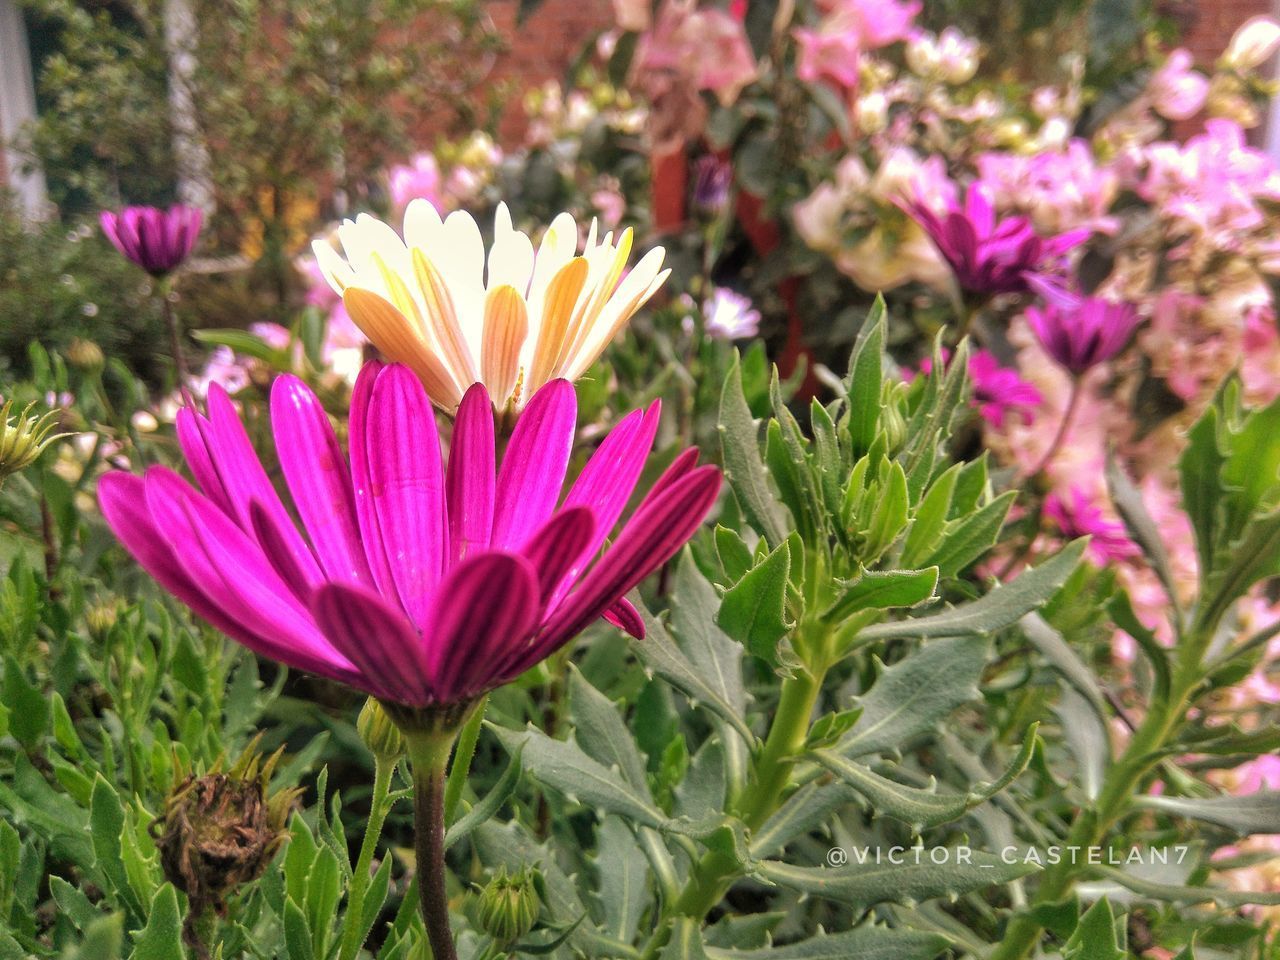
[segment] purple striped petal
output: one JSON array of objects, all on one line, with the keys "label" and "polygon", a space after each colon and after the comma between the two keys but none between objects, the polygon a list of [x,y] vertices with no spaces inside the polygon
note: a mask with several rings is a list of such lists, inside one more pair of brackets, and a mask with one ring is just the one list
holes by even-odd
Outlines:
[{"label": "purple striped petal", "polygon": [[371,360],[362,367],[354,388],[350,404],[348,439],[351,479],[358,526],[365,556],[379,593],[385,596],[395,596],[396,587],[387,558],[374,504],[373,486],[369,476],[368,439],[368,409],[374,387],[385,365],[379,361]]},{"label": "purple striped petal", "polygon": [[630,590],[674,555],[693,534],[715,502],[720,488],[720,475],[717,469],[709,465],[691,471],[656,496],[649,497],[622,531],[614,543],[548,620],[538,641],[504,673],[504,679],[512,678],[545,657],[601,616]]},{"label": "purple striped petal", "polygon": [[644,622],[634,605],[625,598],[621,598],[603,614],[603,618],[611,624],[623,630],[636,639],[643,640],[646,634]]},{"label": "purple striped petal", "polygon": [[451,565],[488,548],[492,532],[495,492],[495,444],[493,410],[490,398],[483,384],[478,382],[468,388],[457,411],[450,448],[446,483]]},{"label": "purple striped petal", "polygon": [[369,583],[371,576],[360,540],[349,474],[330,421],[319,400],[301,380],[291,375],[281,375],[271,389],[270,408],[274,439],[285,480],[321,566],[329,579]]},{"label": "purple striped petal", "polygon": [[387,559],[402,606],[419,628],[428,623],[434,589],[440,580],[448,550],[443,474],[439,441],[431,402],[417,377],[405,366],[397,364],[386,367],[375,382],[366,417],[366,450],[373,503]]},{"label": "purple striped petal", "polygon": [[527,560],[510,554],[488,553],[465,560],[451,571],[438,590],[433,622],[426,634],[435,695],[440,701],[451,702],[475,696],[497,684],[499,665],[511,652],[524,646],[536,625],[540,607],[537,576]]},{"label": "purple striped petal", "polygon": [[523,556],[537,573],[541,603],[548,604],[559,587],[574,571],[581,568],[595,551],[598,525],[592,510],[584,505],[560,510],[533,536],[522,551]]},{"label": "purple striped petal", "polygon": [[234,516],[235,511],[215,466],[206,437],[210,430],[208,421],[193,409],[185,406],[178,411],[175,425],[180,448],[201,492],[227,513]]},{"label": "purple striped petal", "polygon": [[497,549],[519,549],[552,513],[559,499],[571,450],[576,424],[576,398],[572,385],[566,380],[558,379],[550,382],[537,391],[519,418],[504,456],[497,480],[492,546]]},{"label": "purple striped petal", "polygon": [[700,452],[697,447],[689,447],[682,451],[672,462],[649,490],[646,500],[651,500],[690,472],[696,467]]},{"label": "purple striped petal", "polygon": [[358,585],[330,584],[319,588],[312,601],[312,611],[326,637],[355,664],[364,681],[357,685],[376,695],[413,706],[426,706],[431,700],[425,653],[421,638],[399,611],[392,608],[378,596]]},{"label": "purple striped petal", "polygon": [[251,506],[251,519],[254,537],[267,560],[295,595],[305,602],[318,587],[327,581],[315,562],[308,565],[300,564],[292,543],[296,530],[283,530],[278,526],[278,522],[268,510],[255,501]]}]

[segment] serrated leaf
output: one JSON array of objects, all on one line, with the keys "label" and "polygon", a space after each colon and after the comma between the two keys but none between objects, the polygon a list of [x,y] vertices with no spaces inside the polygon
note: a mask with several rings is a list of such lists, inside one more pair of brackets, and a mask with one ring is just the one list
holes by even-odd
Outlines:
[{"label": "serrated leaf", "polygon": [[1165,796],[1144,796],[1137,800],[1141,805],[1180,816],[1226,827],[1242,837],[1254,834],[1280,834],[1280,791],[1260,790],[1247,795],[1204,798]]},{"label": "serrated leaf", "polygon": [[993,547],[998,539],[1008,513],[1017,496],[1017,491],[1007,491],[974,513],[960,520],[950,522],[945,529],[939,546],[925,558],[924,563],[939,566],[942,576],[956,576]]},{"label": "serrated leaf", "polygon": [[171,884],[167,883],[159,888],[152,900],[147,915],[146,927],[135,938],[135,945],[129,960],[172,960],[184,956],[181,937],[182,923],[176,890]]},{"label": "serrated leaf", "polygon": [[753,556],[750,549],[737,531],[717,524],[714,533],[714,538],[720,563],[729,582],[737,582],[753,565]]},{"label": "serrated leaf", "polygon": [[1222,497],[1221,474],[1225,460],[1218,439],[1218,408],[1211,404],[1187,434],[1187,444],[1178,463],[1183,507],[1190,519],[1195,538],[1202,580],[1207,577],[1212,570],[1217,548],[1218,506]]},{"label": "serrated leaf", "polygon": [[736,356],[726,377],[721,396],[718,430],[720,434],[725,477],[731,486],[747,519],[771,545],[779,544],[786,538],[787,524],[783,509],[770,489],[768,476],[761,457],[758,430],[743,393],[740,360]]},{"label": "serrated leaf", "polygon": [[930,730],[957,708],[979,696],[977,685],[987,661],[988,642],[982,637],[970,636],[946,639],[928,644],[885,670],[867,693],[857,699],[863,713],[856,725],[836,746],[836,752],[848,758],[902,749],[920,735]]},{"label": "serrated leaf", "polygon": [[129,882],[121,854],[125,827],[125,813],[115,789],[99,773],[94,782],[90,807],[90,830],[97,868],[117,903],[128,908],[133,917],[143,916],[143,905],[137,898]]},{"label": "serrated leaf", "polygon": [[868,925],[839,933],[820,935],[796,943],[753,950],[726,950],[708,947],[707,954],[710,960],[851,960],[930,960],[951,945],[947,938],[937,933],[873,925]]},{"label": "serrated leaf", "polygon": [[937,849],[913,848],[901,852],[900,863],[891,863],[886,853],[879,863],[875,862],[875,851],[852,850],[847,863],[841,866],[801,867],[774,861],[764,861],[759,869],[765,878],[785,887],[846,904],[857,912],[885,902],[918,903],[936,898],[956,896],[1026,876],[1039,870],[1035,865],[1020,862],[1010,863],[996,855],[969,849],[950,849],[946,863],[936,864],[931,859]]},{"label": "serrated leaf", "polygon": [[569,680],[570,714],[573,723],[575,740],[580,748],[608,769],[618,769],[625,780],[642,798],[651,802],[644,763],[634,739],[613,703],[586,680],[575,666],[569,665]]},{"label": "serrated leaf", "polygon": [[854,345],[845,382],[848,408],[847,432],[855,457],[865,453],[875,440],[879,425],[881,389],[883,378],[882,370],[886,321],[886,309],[883,297],[877,296],[865,320]]},{"label": "serrated leaf", "polygon": [[1087,701],[1094,709],[1100,718],[1106,718],[1107,714],[1104,703],[1104,697],[1091,669],[1061,635],[1038,613],[1032,612],[1020,619],[1020,626],[1028,640],[1049,662]]},{"label": "serrated leaf", "polygon": [[1054,595],[1078,564],[1088,540],[1081,539],[1073,542],[1036,567],[1023,573],[1011,582],[997,587],[977,600],[932,615],[872,625],[858,633],[861,642],[901,638],[926,638],[989,634],[1009,626],[1026,614],[1040,607]]},{"label": "serrated leaf", "polygon": [[754,858],[776,857],[793,840],[816,830],[827,822],[835,811],[858,801],[858,795],[842,783],[815,781],[801,787],[776,810],[759,829],[753,832],[749,850]]},{"label": "serrated leaf", "polygon": [[1119,942],[1115,915],[1107,898],[1103,897],[1091,906],[1081,918],[1075,930],[1064,946],[1062,955],[1065,960],[1121,960],[1128,955]]},{"label": "serrated leaf", "polygon": [[1120,467],[1113,455],[1109,455],[1106,462],[1105,477],[1112,501],[1130,537],[1141,549],[1160,580],[1170,601],[1176,606],[1178,594],[1170,560],[1162,537],[1147,509],[1141,493],[1128,476]]},{"label": "serrated leaf", "polygon": [[1079,785],[1088,799],[1095,800],[1100,793],[1107,768],[1111,760],[1111,746],[1104,715],[1100,714],[1074,687],[1065,687],[1054,709],[1060,721],[1063,736],[1069,748],[1069,754],[1075,761]]},{"label": "serrated leaf", "polygon": [[786,592],[791,563],[789,545],[784,541],[724,594],[716,622],[729,636],[740,642],[753,654],[774,667],[779,666],[778,643],[792,627],[786,616]]},{"label": "serrated leaf", "polygon": [[916,606],[933,599],[939,575],[937,566],[918,570],[863,571],[858,578],[844,583],[842,596],[821,616],[825,622],[839,623],[858,611],[869,609],[884,609]]},{"label": "serrated leaf", "polygon": [[1237,890],[1214,887],[1188,886],[1155,882],[1130,872],[1104,866],[1097,869],[1100,875],[1143,897],[1159,901],[1188,905],[1211,903],[1227,909],[1236,909],[1249,905],[1280,906],[1280,892],[1256,890]]},{"label": "serrated leaf", "polygon": [[716,616],[721,604],[721,599],[712,585],[697,569],[687,552],[678,563],[673,585],[671,621],[677,644],[722,700],[739,715],[745,712],[747,699],[743,683],[741,646],[716,626]]},{"label": "serrated leaf", "polygon": [[604,910],[605,920],[603,932],[619,942],[628,943],[634,941],[642,917],[651,899],[648,884],[648,865],[630,829],[618,817],[606,817],[598,830],[597,881],[598,896]]},{"label": "serrated leaf", "polygon": [[524,769],[542,784],[586,805],[624,816],[635,823],[660,828],[668,822],[666,816],[654,806],[646,791],[642,793],[588,755],[575,742],[554,740],[532,727],[522,732],[495,726],[491,728],[509,754],[514,755],[523,746],[520,756]]},{"label": "serrated leaf", "polygon": [[976,784],[966,793],[941,793],[900,784],[876,773],[864,765],[827,750],[814,751],[813,756],[819,763],[842,781],[866,798],[877,815],[885,815],[906,823],[917,833],[922,829],[953,821],[1006,788],[1025,769],[1031,758],[1035,744],[1037,724],[1033,724],[1028,730],[1021,748],[1000,777],[991,783]]}]

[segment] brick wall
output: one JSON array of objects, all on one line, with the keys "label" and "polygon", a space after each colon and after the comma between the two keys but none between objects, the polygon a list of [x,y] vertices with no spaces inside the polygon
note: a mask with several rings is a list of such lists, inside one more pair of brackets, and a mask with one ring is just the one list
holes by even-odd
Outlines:
[{"label": "brick wall", "polygon": [[1193,53],[1198,64],[1206,67],[1211,66],[1222,52],[1234,33],[1245,22],[1256,15],[1275,15],[1280,7],[1276,0],[1194,0],[1178,5],[1185,8],[1188,27],[1182,43]]}]

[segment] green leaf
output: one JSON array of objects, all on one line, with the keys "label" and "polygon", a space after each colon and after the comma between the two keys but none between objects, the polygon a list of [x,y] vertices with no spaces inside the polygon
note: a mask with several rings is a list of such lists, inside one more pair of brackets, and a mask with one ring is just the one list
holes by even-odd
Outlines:
[{"label": "green leaf", "polygon": [[1179,468],[1183,507],[1190,519],[1196,542],[1202,582],[1208,578],[1212,570],[1217,548],[1218,507],[1222,497],[1221,476],[1225,460],[1218,439],[1219,412],[1216,405],[1210,405],[1187,434],[1187,445],[1179,461]]},{"label": "green leaf", "polygon": [[876,862],[876,850],[855,848],[849,852],[849,861],[841,866],[801,867],[774,861],[764,861],[760,868],[764,877],[782,886],[815,896],[844,903],[858,912],[884,902],[917,903],[936,898],[951,897],[1018,879],[1038,870],[1037,865],[1020,862],[1011,863],[999,856],[966,848],[947,848],[946,863],[934,863],[932,858],[940,848],[929,849],[921,847],[902,850],[899,863],[890,863],[888,852],[882,853],[880,863]]},{"label": "green leaf", "polygon": [[778,855],[794,839],[812,832],[825,824],[836,810],[857,802],[858,795],[842,783],[815,781],[800,787],[758,830],[753,831],[750,848],[753,858],[764,858]]},{"label": "green leaf", "polygon": [[978,783],[965,793],[942,793],[908,786],[879,775],[864,765],[827,750],[814,751],[813,756],[818,762],[842,781],[865,797],[876,814],[889,816],[908,824],[916,834],[925,828],[953,821],[970,809],[984,802],[1003,790],[1024,771],[1031,758],[1035,744],[1037,724],[1032,724],[1019,751],[1001,776],[991,783]]},{"label": "green leaf", "polygon": [[708,679],[672,641],[664,625],[634,596],[633,601],[646,626],[646,637],[632,641],[632,646],[647,666],[691,699],[707,707],[736,730],[748,744],[756,741],[739,712]]},{"label": "green leaf", "polygon": [[1017,491],[1007,491],[976,512],[960,520],[949,522],[943,534],[940,545],[926,558],[925,563],[937,565],[944,577],[956,576],[995,545],[1008,513],[1017,496]]},{"label": "green leaf", "polygon": [[1146,807],[1226,827],[1242,837],[1254,834],[1280,834],[1280,791],[1260,790],[1247,795],[1204,798],[1165,796],[1142,796],[1136,801]]},{"label": "green leaf", "polygon": [[607,768],[618,770],[630,786],[644,798],[650,799],[644,761],[634,740],[613,702],[588,682],[574,665],[569,666],[570,715],[573,723],[575,740],[586,753]]},{"label": "green leaf", "polygon": [[212,329],[194,330],[190,333],[198,342],[213,346],[225,346],[242,355],[263,361],[278,369],[287,369],[289,361],[286,353],[273,347],[257,336],[244,330],[232,329]]},{"label": "green leaf", "polygon": [[9,716],[8,732],[30,752],[37,749],[41,740],[48,733],[50,718],[50,708],[48,698],[29,682],[20,664],[11,654],[5,657],[3,682],[0,693]]},{"label": "green leaf", "polygon": [[863,642],[901,638],[926,638],[989,634],[1009,626],[1026,614],[1040,607],[1056,593],[1077,565],[1088,541],[1081,539],[1071,543],[1050,559],[1023,573],[1011,582],[997,587],[977,600],[928,616],[871,625],[860,632],[859,640]]},{"label": "green leaf", "polygon": [[670,939],[659,956],[660,960],[706,960],[707,956],[702,938],[702,924],[700,919],[688,917],[677,917],[673,922]]},{"label": "green leaf", "polygon": [[1092,671],[1080,656],[1054,628],[1038,613],[1032,612],[1023,617],[1019,624],[1024,634],[1031,643],[1045,658],[1088,702],[1094,709],[1099,717],[1105,720],[1107,716],[1103,695]]},{"label": "green leaf", "polygon": [[98,871],[120,905],[127,907],[133,917],[143,917],[143,905],[138,899],[129,882],[122,857],[125,825],[125,813],[116,789],[99,773],[94,780],[90,806],[90,833]]},{"label": "green leaf", "polygon": [[575,742],[554,740],[532,726],[522,733],[497,726],[491,728],[509,754],[513,756],[523,746],[520,756],[524,769],[543,785],[563,794],[571,800],[606,811],[619,814],[638,824],[662,828],[668,820],[653,804],[646,790],[640,791],[588,755]]},{"label": "green leaf", "polygon": [[784,541],[724,594],[717,619],[718,625],[731,637],[740,642],[754,655],[776,668],[779,664],[778,643],[793,626],[787,619],[785,606],[788,577],[790,572],[790,552],[788,543]]},{"label": "green leaf", "polygon": [[1068,754],[1075,761],[1078,783],[1087,798],[1094,801],[1100,793],[1105,774],[1111,759],[1111,749],[1105,715],[1099,713],[1089,701],[1072,687],[1065,687],[1054,709],[1059,718],[1063,736],[1069,749]]},{"label": "green leaf", "polygon": [[722,567],[729,582],[736,582],[752,567],[754,558],[750,549],[737,531],[718,525],[713,532],[718,556]]},{"label": "green leaf", "polygon": [[1151,666],[1154,680],[1153,697],[1163,700],[1168,697],[1171,688],[1172,676],[1169,654],[1153,632],[1140,621],[1125,590],[1119,590],[1114,593],[1107,606],[1107,611],[1114,624],[1135,640]]},{"label": "green leaf", "polygon": [[863,324],[854,346],[845,383],[847,394],[848,414],[847,431],[855,458],[865,453],[875,441],[879,426],[883,357],[886,326],[886,308],[882,296],[877,296]]},{"label": "green leaf", "polygon": [[1125,526],[1130,538],[1139,545],[1161,582],[1170,601],[1176,609],[1178,594],[1172,569],[1163,538],[1146,508],[1141,493],[1121,468],[1112,454],[1107,457],[1105,476],[1112,501]]},{"label": "green leaf", "polygon": [[135,938],[135,945],[129,960],[173,960],[184,956],[181,938],[182,923],[177,894],[173,886],[166,882],[156,893],[151,902],[145,928]]},{"label": "green leaf", "polygon": [[[123,945],[123,916],[118,913],[98,918],[85,932],[85,936],[77,950],[63,953],[63,960],[115,960],[120,957]],[[172,957],[181,958],[184,954],[178,953]]]},{"label": "green leaf", "polygon": [[843,582],[844,594],[821,616],[825,622],[839,623],[855,613],[867,609],[884,609],[916,606],[933,599],[939,575],[937,566],[918,570],[863,571],[857,579]]},{"label": "green leaf", "polygon": [[622,820],[616,817],[606,817],[598,831],[598,854],[595,859],[598,878],[597,891],[605,916],[603,932],[619,942],[630,943],[634,941],[642,918],[651,900],[648,884],[648,865],[631,831]]},{"label": "green leaf", "polygon": [[1075,930],[1064,946],[1062,955],[1065,960],[1122,960],[1128,955],[1119,942],[1116,919],[1107,897],[1101,897],[1081,918]]},{"label": "green leaf", "polygon": [[311,934],[305,912],[291,896],[286,900],[283,921],[285,940],[289,960],[315,960]]},{"label": "green leaf", "polygon": [[761,457],[758,430],[742,390],[740,358],[736,357],[726,377],[721,397],[719,424],[725,477],[735,494],[746,518],[771,545],[781,544],[787,534],[787,523],[781,506],[769,487],[768,475]]},{"label": "green leaf", "polygon": [[864,534],[862,554],[866,563],[874,562],[893,544],[908,523],[909,499],[906,476],[901,464],[892,461],[888,467],[887,478],[881,473],[884,482],[878,499],[874,505],[868,527]]},{"label": "green leaf", "polygon": [[863,712],[857,724],[837,745],[836,752],[848,758],[903,749],[920,735],[931,730],[958,707],[981,697],[977,685],[987,661],[988,643],[983,637],[969,636],[946,639],[928,644],[885,670],[867,693],[857,698]]},{"label": "green leaf", "polygon": [[809,939],[783,946],[772,946],[755,950],[727,950],[707,948],[709,960],[851,960],[931,960],[951,944],[946,937],[936,933],[877,925],[867,925],[843,932],[816,936]]},{"label": "green leaf", "polygon": [[680,649],[722,700],[740,716],[745,712],[747,699],[743,684],[741,646],[716,626],[716,617],[722,602],[712,584],[699,572],[687,551],[677,566],[673,584],[671,622]]},{"label": "green leaf", "polygon": [[939,476],[927,489],[917,508],[910,527],[904,540],[900,562],[906,567],[919,567],[940,542],[945,528],[953,496],[962,465],[956,463]]},{"label": "green leaf", "polygon": [[1227,909],[1235,909],[1249,905],[1280,906],[1280,892],[1256,890],[1234,890],[1214,887],[1192,886],[1159,883],[1126,871],[1104,866],[1097,869],[1100,875],[1146,898],[1161,901],[1188,905],[1211,903]]}]

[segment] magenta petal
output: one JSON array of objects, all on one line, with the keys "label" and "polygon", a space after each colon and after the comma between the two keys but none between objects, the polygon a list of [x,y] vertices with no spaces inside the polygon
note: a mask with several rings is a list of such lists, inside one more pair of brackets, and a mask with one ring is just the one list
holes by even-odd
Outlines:
[{"label": "magenta petal", "polygon": [[160,466],[149,469],[143,484],[147,506],[158,529],[185,572],[207,598],[257,642],[247,644],[268,657],[297,668],[338,679],[350,679],[350,665],[321,635],[309,614],[275,572],[252,540],[218,509],[195,492],[178,475]]},{"label": "magenta petal", "polygon": [[251,518],[253,533],[259,547],[273,568],[286,583],[295,595],[305,601],[315,589],[327,581],[315,563],[308,565],[299,563],[291,542],[290,531],[281,530],[276,519],[267,509],[255,501],[251,506]]},{"label": "magenta petal", "polygon": [[312,601],[312,611],[326,637],[355,664],[364,681],[356,684],[374,695],[414,706],[425,706],[431,701],[426,662],[422,639],[399,611],[392,608],[378,596],[358,585],[330,584],[319,588]]},{"label": "magenta petal", "polygon": [[235,511],[214,464],[206,436],[211,429],[207,420],[190,407],[185,406],[178,411],[175,426],[180,447],[191,471],[201,491],[227,513],[235,515]]},{"label": "magenta petal", "polygon": [[402,605],[415,625],[424,626],[429,618],[434,588],[440,579],[448,549],[445,511],[443,470],[432,405],[422,385],[409,368],[398,364],[385,367],[374,385],[366,420],[366,452],[374,506],[386,556]]},{"label": "magenta petal", "polygon": [[698,447],[688,447],[674,458],[672,462],[653,485],[647,495],[646,499],[651,500],[693,470],[697,465],[700,454]]},{"label": "magenta petal", "polygon": [[550,617],[537,644],[506,673],[508,677],[517,675],[553,651],[601,616],[630,590],[674,555],[696,530],[715,502],[720,488],[720,472],[710,465],[693,470],[657,495],[648,498],[604,555]]},{"label": "magenta petal", "polygon": [[590,508],[580,506],[559,510],[530,540],[521,553],[538,575],[541,603],[547,604],[558,587],[576,570],[580,570],[589,560],[596,547],[597,522]]},{"label": "magenta petal", "polygon": [[385,365],[374,359],[363,366],[355,384],[350,404],[348,431],[349,454],[353,496],[360,535],[366,559],[379,593],[385,596],[395,596],[396,587],[387,558],[374,504],[374,488],[369,476],[368,439],[368,410],[374,387]]},{"label": "magenta petal", "polygon": [[488,553],[465,560],[451,571],[438,590],[433,623],[427,632],[428,654],[433,666],[433,687],[437,699],[447,702],[466,700],[496,685],[501,664],[513,651],[526,648],[528,638],[538,622],[540,610],[537,574],[525,559],[510,554]]},{"label": "magenta petal", "polygon": [[317,397],[301,380],[291,375],[281,375],[273,384],[270,400],[272,427],[278,454],[286,482],[321,566],[330,579],[369,583],[371,577],[360,542],[348,470],[329,419]]},{"label": "magenta petal", "polygon": [[646,412],[634,411],[622,420],[608,435],[584,467],[565,498],[564,506],[585,505],[591,508],[598,522],[595,546],[599,546],[611,531],[630,499],[644,467],[659,424],[661,409],[657,401]]},{"label": "magenta petal", "polygon": [[492,531],[495,493],[495,447],[494,424],[491,400],[483,384],[477,382],[468,389],[457,411],[450,448],[446,484],[451,565],[488,548]]},{"label": "magenta petal", "polygon": [[646,632],[644,623],[634,605],[627,598],[622,598],[603,613],[603,618],[611,624],[623,630],[636,639],[640,640],[644,639]]},{"label": "magenta petal", "polygon": [[503,459],[497,481],[494,523],[491,544],[496,549],[519,549],[550,515],[559,499],[571,450],[576,424],[576,398],[572,385],[566,380],[558,379],[550,382],[537,391],[517,422]]}]

